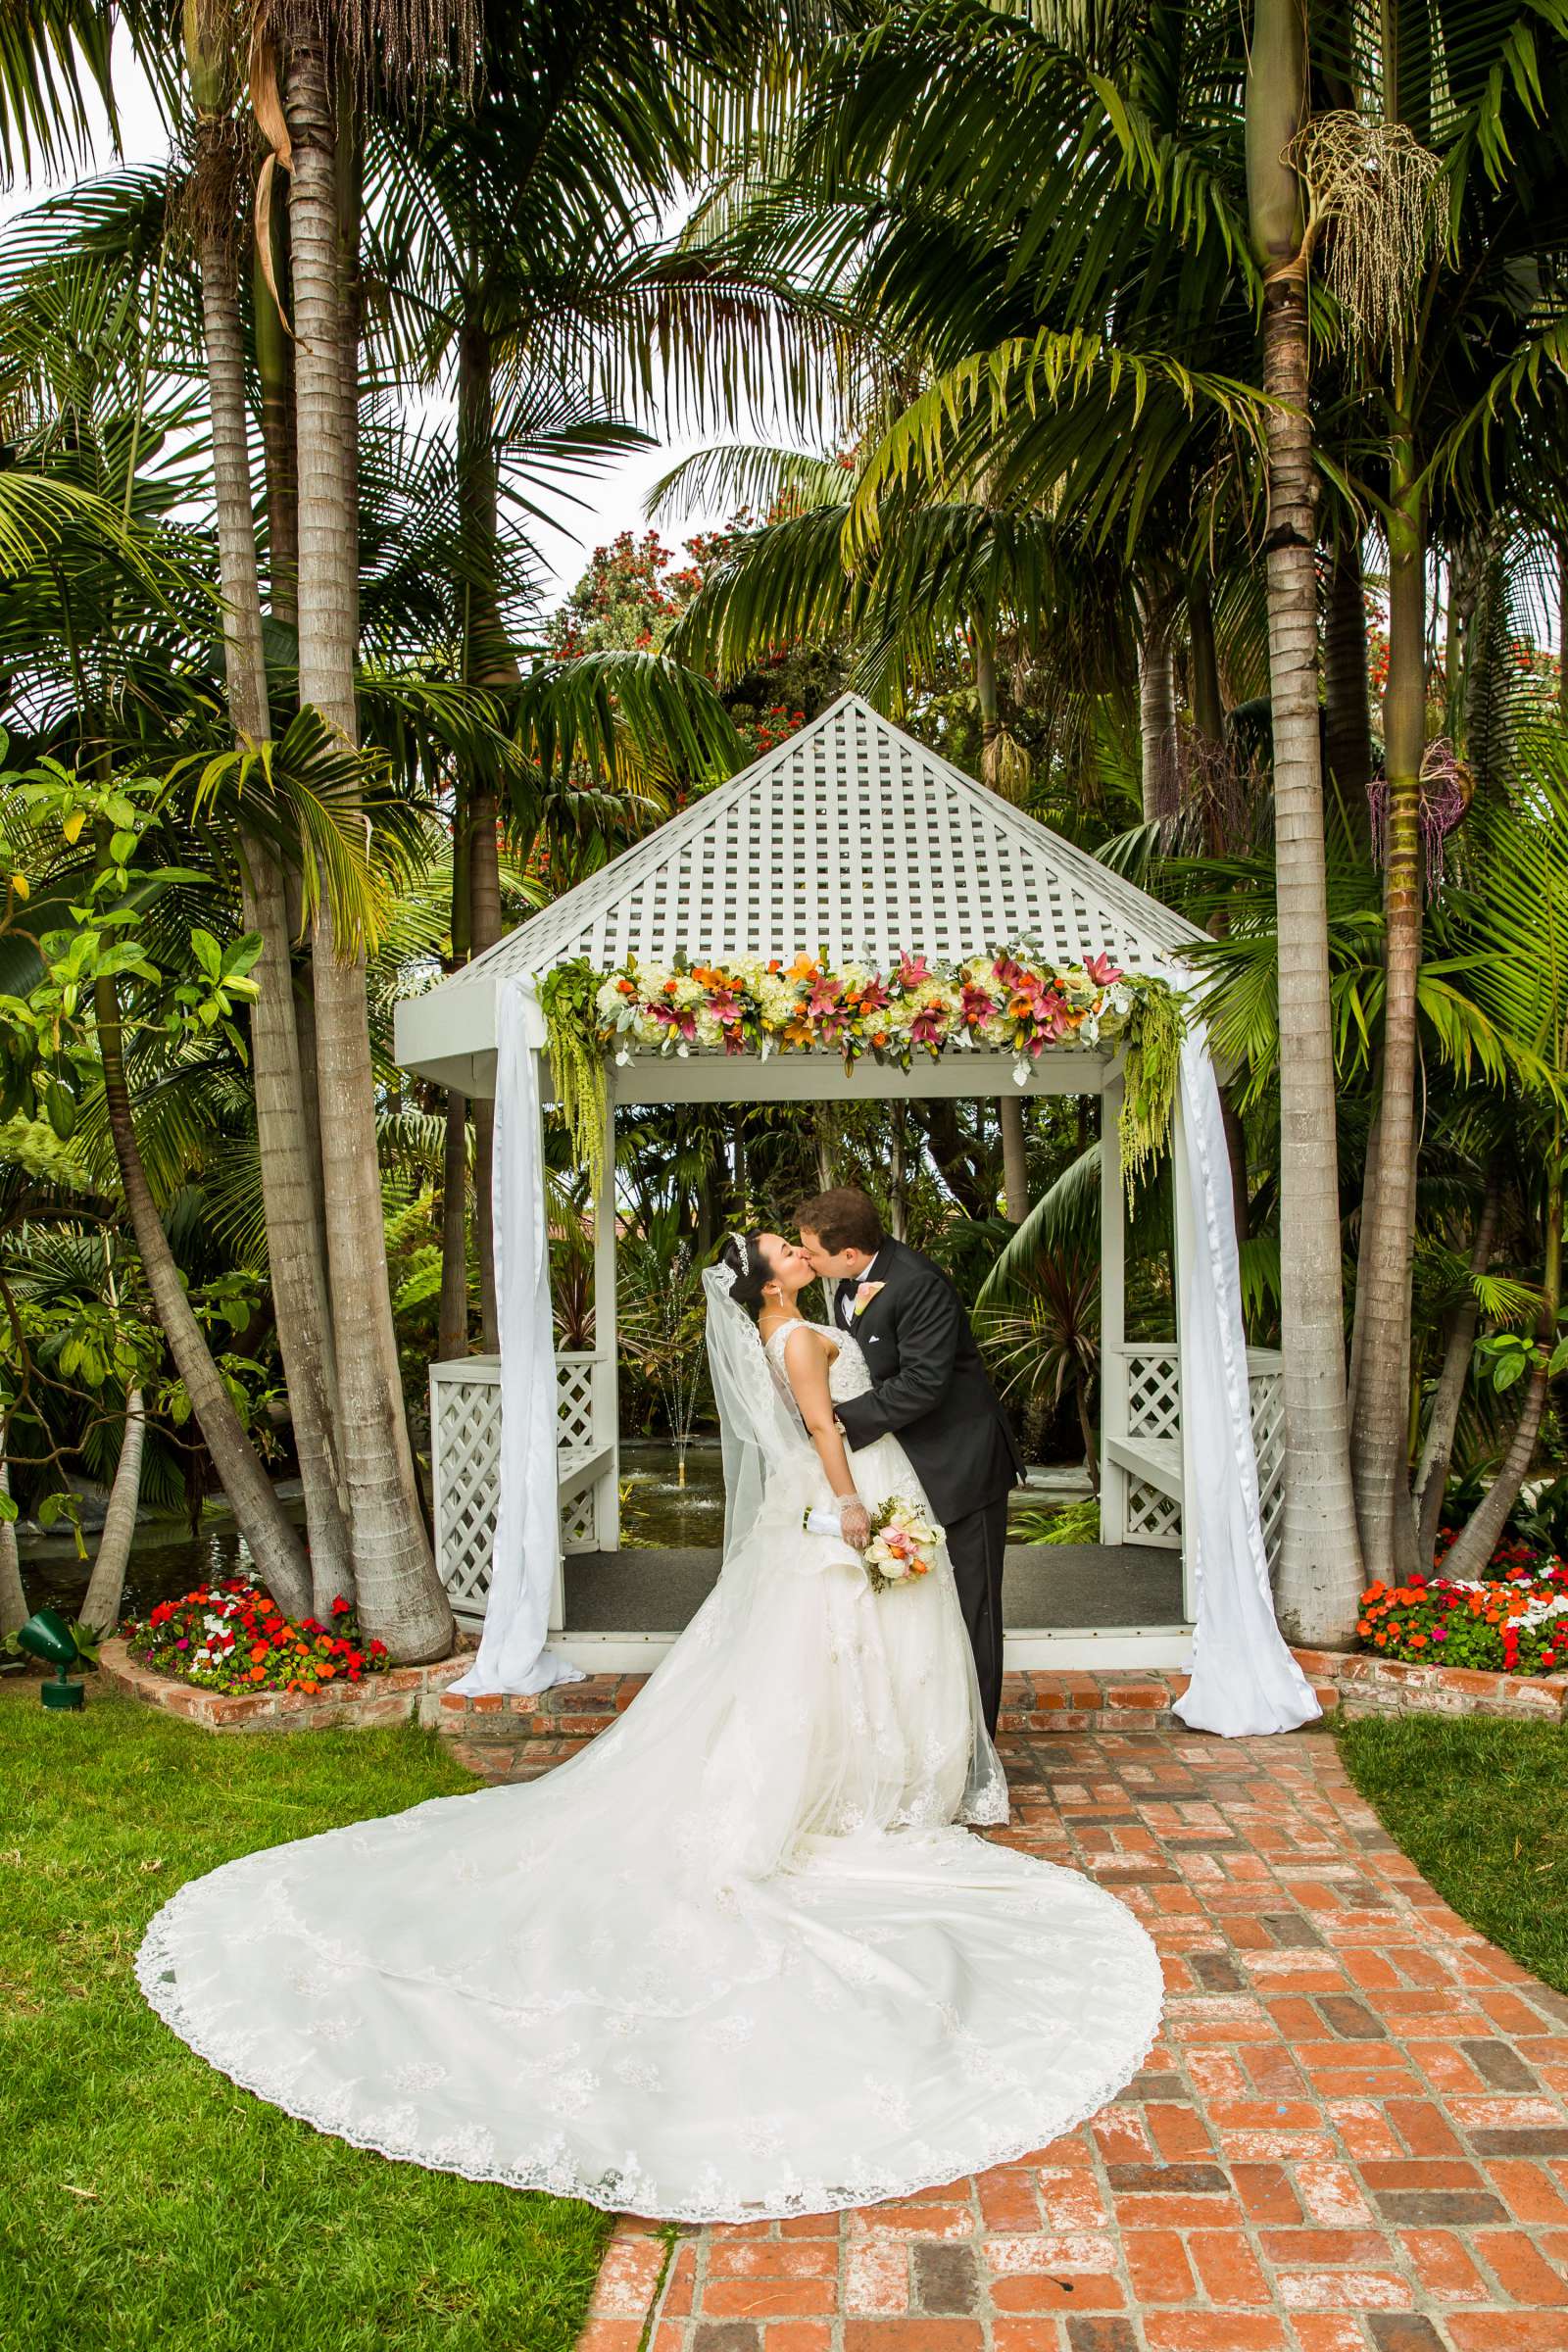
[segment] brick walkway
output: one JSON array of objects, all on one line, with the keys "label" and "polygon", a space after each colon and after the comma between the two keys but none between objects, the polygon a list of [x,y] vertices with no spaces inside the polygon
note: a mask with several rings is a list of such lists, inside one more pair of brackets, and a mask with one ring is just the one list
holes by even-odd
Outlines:
[{"label": "brick walkway", "polygon": [[1326,1735],[1238,1742],[1157,1733],[1012,1738],[1004,1743],[1015,1805],[1009,1842],[1091,1871],[1144,1918],[1165,1957],[1166,2030],[1149,2068],[1094,2125],[1025,2161],[907,2201],[836,2217],[662,2234],[650,2224],[618,2226],[578,2352],[1568,2352],[1568,2000],[1546,1990],[1449,1912],[1355,1796]]}]

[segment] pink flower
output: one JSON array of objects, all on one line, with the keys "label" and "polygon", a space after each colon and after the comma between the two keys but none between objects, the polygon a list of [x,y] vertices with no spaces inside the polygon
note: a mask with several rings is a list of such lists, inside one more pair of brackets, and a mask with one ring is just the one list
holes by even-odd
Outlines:
[{"label": "pink flower", "polygon": [[913,1044],[922,1045],[939,1043],[946,1033],[946,1013],[942,1006],[925,1007],[916,1015],[910,1026],[910,1039]]},{"label": "pink flower", "polygon": [[1086,958],[1084,967],[1087,974],[1099,987],[1108,987],[1123,976],[1121,969],[1113,964],[1108,955],[1102,955]]},{"label": "pink flower", "polygon": [[906,953],[902,956],[899,970],[900,984],[906,990],[914,989],[932,977],[925,956],[910,956]]}]

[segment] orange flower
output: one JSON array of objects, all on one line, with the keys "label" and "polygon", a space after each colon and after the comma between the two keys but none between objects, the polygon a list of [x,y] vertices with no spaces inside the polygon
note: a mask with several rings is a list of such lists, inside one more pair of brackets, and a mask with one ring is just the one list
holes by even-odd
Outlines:
[{"label": "orange flower", "polygon": [[1381,1648],[1386,1647],[1389,1638],[1386,1631],[1380,1631],[1374,1638],[1375,1645]]},{"label": "orange flower", "polygon": [[305,1692],[314,1694],[318,1687],[314,1679],[301,1679],[299,1687]]},{"label": "orange flower", "polygon": [[1407,1637],[1411,1647],[1419,1647],[1427,1644],[1427,1636],[1419,1632],[1413,1632]]},{"label": "orange flower", "polygon": [[266,1667],[257,1665],[252,1667],[248,1677],[253,1683],[265,1681],[266,1675]]},{"label": "orange flower", "polygon": [[1364,1617],[1358,1621],[1356,1628],[1357,1634],[1364,1638],[1372,1632],[1372,1626],[1370,1621]]},{"label": "orange flower", "polygon": [[258,1642],[251,1647],[250,1655],[253,1662],[264,1660],[268,1654],[269,1645],[265,1642]]}]

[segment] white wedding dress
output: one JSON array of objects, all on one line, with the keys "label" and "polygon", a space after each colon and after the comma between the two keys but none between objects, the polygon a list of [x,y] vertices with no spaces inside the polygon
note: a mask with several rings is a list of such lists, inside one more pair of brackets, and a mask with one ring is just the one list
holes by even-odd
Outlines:
[{"label": "white wedding dress", "polygon": [[[841,1541],[804,1530],[803,1513],[829,1494],[782,1383],[710,1279],[710,1347],[717,1317],[751,1391],[739,1435],[762,1454],[766,1487],[731,1535],[717,1587],[630,1709],[577,1757],[540,1781],[449,1798],[240,1859],[183,1887],[152,1923],[136,1963],[145,1996],[179,2036],[237,2082],[323,2131],[398,2159],[670,2220],[747,2220],[850,2207],[930,2186],[1040,2147],[1097,2111],[1140,2067],[1159,2022],[1162,1975],[1151,1940],[1123,1904],[1084,1877],[983,1840],[956,1823],[1006,1819],[1006,1784],[981,1721],[974,1673],[946,1552],[926,1579],[877,1594]],[[865,1501],[921,1494],[902,1447],[890,1437],[852,1457]],[[834,1396],[870,1385],[856,1341],[835,1332]]]}]

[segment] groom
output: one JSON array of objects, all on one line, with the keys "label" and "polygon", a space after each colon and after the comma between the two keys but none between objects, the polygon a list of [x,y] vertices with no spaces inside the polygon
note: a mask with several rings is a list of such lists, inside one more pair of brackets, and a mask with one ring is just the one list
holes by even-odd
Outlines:
[{"label": "groom", "polygon": [[945,1534],[975,1663],[987,1729],[996,1733],[1003,1674],[1003,1586],[1008,1491],[1024,1477],[1023,1460],[1009,1423],[984,1366],[961,1300],[952,1282],[930,1259],[886,1235],[873,1201],[858,1190],[842,1187],[804,1200],[796,1213],[803,1250],[818,1276],[838,1283],[833,1319],[860,1341],[874,1384],[871,1393],[838,1402],[837,1418],[853,1450],[891,1433],[900,1439]]}]

